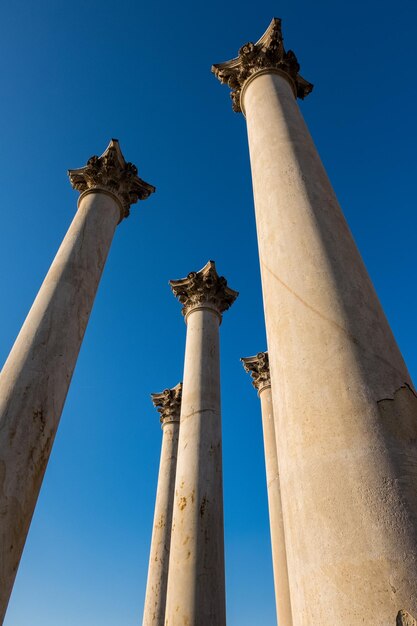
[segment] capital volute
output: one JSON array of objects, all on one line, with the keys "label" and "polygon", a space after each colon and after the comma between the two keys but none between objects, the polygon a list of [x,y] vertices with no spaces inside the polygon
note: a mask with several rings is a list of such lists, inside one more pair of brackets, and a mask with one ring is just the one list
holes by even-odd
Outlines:
[{"label": "capital volute", "polygon": [[152,401],[160,415],[160,420],[162,427],[169,423],[175,423],[180,421],[180,416],[182,393],[182,384],[181,382],[171,389],[166,389],[159,393],[155,393],[151,394]]},{"label": "capital volute", "polygon": [[100,157],[92,156],[82,168],[69,170],[68,173],[72,187],[81,193],[80,198],[87,193],[100,192],[106,193],[115,198],[121,209],[120,221],[129,215],[131,205],[140,200],[144,200],[155,191],[155,187],[145,182],[137,175],[138,171],[136,166],[130,162],[126,162],[120,148],[118,140],[112,139],[104,153]]},{"label": "capital volute", "polygon": [[241,361],[246,372],[251,375],[253,385],[257,390],[259,394],[265,389],[271,386],[270,375],[268,352],[261,352],[256,355],[251,357],[241,358]]},{"label": "capital volute", "polygon": [[174,294],[183,306],[182,313],[186,318],[192,311],[204,308],[213,310],[220,318],[223,312],[230,308],[238,296],[238,292],[228,287],[226,279],[217,273],[214,261],[209,261],[202,269],[197,272],[191,272],[186,278],[168,281]]},{"label": "capital volute", "polygon": [[245,84],[259,73],[278,73],[288,80],[296,97],[303,99],[312,91],[313,85],[304,79],[299,73],[300,67],[295,54],[292,50],[285,51],[281,27],[281,19],[274,17],[268,28],[262,37],[255,43],[249,42],[240,48],[237,57],[229,61],[213,65],[211,69],[214,74],[222,84],[227,84],[231,89],[232,108],[236,112],[244,112],[242,100],[242,94]]}]

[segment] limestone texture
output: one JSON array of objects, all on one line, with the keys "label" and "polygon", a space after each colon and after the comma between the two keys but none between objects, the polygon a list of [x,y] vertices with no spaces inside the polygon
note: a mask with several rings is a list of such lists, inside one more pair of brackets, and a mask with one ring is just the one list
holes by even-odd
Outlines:
[{"label": "limestone texture", "polygon": [[172,519],[178,444],[182,386],[180,382],[175,388],[165,390],[161,393],[152,395],[152,399],[160,414],[160,419],[162,427],[162,442],[155,508],[145,600],[143,626],[164,626],[165,618],[166,597],[170,548],[172,527]]},{"label": "limestone texture", "polygon": [[219,326],[222,311],[230,307],[237,294],[227,286],[225,279],[218,276],[213,262],[209,262],[200,272],[189,274],[187,278],[171,282],[172,289],[183,305],[187,329],[175,492],[165,624],[169,626],[226,626],[225,604],[224,538],[223,505],[219,343]]},{"label": "limestone texture", "polygon": [[[417,445],[412,433],[417,419],[417,404],[405,389],[414,390],[408,372],[294,96],[293,80],[272,66],[252,74],[241,88],[240,101],[246,116],[251,165],[274,410],[288,568],[294,626],[392,624],[399,610],[406,606],[412,614],[417,614],[417,533],[415,476],[417,463]],[[388,410],[381,401],[386,399],[393,401]]]},{"label": "limestone texture", "polygon": [[287,564],[285,538],[281,497],[280,480],[275,431],[274,414],[273,408],[268,355],[267,352],[260,352],[256,356],[241,359],[246,371],[251,373],[254,387],[257,389],[261,405],[267,487],[271,540],[274,581],[277,615],[278,626],[292,626],[292,616]]},{"label": "limestone texture", "polygon": [[[78,355],[116,226],[126,212],[124,196],[131,187],[139,184],[129,168],[128,182],[124,178],[126,165],[117,143],[113,140],[104,154],[94,158],[97,185],[102,166],[105,170],[111,162],[111,180],[106,186],[94,187],[94,177],[91,172],[89,183],[80,196],[78,210],[51,266],[0,375],[0,624],[4,618],[22,552]],[[144,199],[151,191],[147,188],[143,193]]]}]

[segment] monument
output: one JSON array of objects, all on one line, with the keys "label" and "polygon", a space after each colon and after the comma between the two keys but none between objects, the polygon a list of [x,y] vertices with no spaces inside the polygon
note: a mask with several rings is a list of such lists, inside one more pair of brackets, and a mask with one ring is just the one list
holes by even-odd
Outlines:
[{"label": "monument", "polygon": [[4,366],[0,376],[0,544],[1,557],[0,578],[0,624],[4,618],[15,577],[72,376],[104,266],[117,224],[129,214],[130,205],[148,197],[156,189],[138,177],[136,167],[124,159],[117,140],[112,140],[101,157],[92,157],[84,168],[69,171],[71,185],[81,193],[75,217],[61,245]]},{"label": "monument", "polygon": [[168,572],[172,525],[172,520],[178,444],[182,388],[182,383],[178,383],[174,388],[165,390],[160,393],[152,394],[152,400],[159,413],[162,427],[162,442],[153,527],[145,602],[143,626],[164,626]]},{"label": "monument", "polygon": [[[269,352],[242,359],[261,400],[277,613],[280,626],[388,625],[417,626],[417,394],[297,103],[311,93],[313,86],[302,77],[295,53],[284,48],[280,19],[274,19],[259,41],[243,45],[234,59],[212,66],[216,77],[231,88],[232,108],[246,117],[253,186],[266,328]],[[71,185],[80,192],[78,210],[0,374],[0,619],[2,623],[67,394],[106,259],[118,223],[128,216],[131,204],[147,198],[156,189],[138,177],[137,167],[125,161],[117,141],[112,140],[103,155],[91,157],[85,167],[69,171]],[[212,260],[199,271],[169,283],[180,303],[187,327],[183,384],[151,396],[161,416],[163,434],[143,626],[226,626],[225,594],[219,334],[223,313],[231,307],[238,295],[217,272]]]},{"label": "monument", "polygon": [[170,281],[172,291],[183,306],[182,311],[187,327],[176,480],[165,622],[165,626],[202,625],[226,626],[225,603],[224,540],[223,507],[221,414],[220,401],[219,326],[222,320],[222,315],[234,302],[238,293],[228,287],[226,279],[218,275],[213,261],[209,261],[199,272],[193,272],[183,279]]},{"label": "monument", "polygon": [[401,610],[417,616],[417,445],[417,398],[408,372],[296,101],[310,94],[312,87],[300,74],[296,55],[284,48],[280,19],[274,19],[258,43],[245,43],[234,60],[212,66],[216,77],[231,88],[233,110],[242,112],[246,118],[253,185],[265,318],[268,344],[293,626],[333,626],[336,622],[357,626],[365,624],[394,624]]},{"label": "monument", "polygon": [[279,467],[278,462],[271,388],[268,353],[262,351],[255,356],[241,359],[246,372],[250,373],[254,386],[258,393],[261,404],[267,486],[273,566],[277,616],[278,626],[292,626],[291,604],[289,587],[285,540],[280,489]]}]

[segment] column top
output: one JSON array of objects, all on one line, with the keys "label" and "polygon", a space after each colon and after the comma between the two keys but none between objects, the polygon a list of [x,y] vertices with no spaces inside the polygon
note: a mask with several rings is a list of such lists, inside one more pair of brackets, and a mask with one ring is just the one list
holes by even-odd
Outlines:
[{"label": "column top", "polygon": [[160,421],[163,427],[165,424],[180,421],[180,414],[182,394],[182,384],[181,382],[171,389],[166,389],[159,393],[152,393],[151,396],[153,403],[160,415]]},{"label": "column top", "polygon": [[235,112],[243,112],[241,95],[244,84],[247,80],[259,72],[268,72],[282,74],[291,84],[295,97],[303,99],[312,91],[313,85],[304,79],[299,73],[300,67],[295,54],[292,50],[285,51],[281,27],[281,19],[273,18],[268,28],[262,37],[255,43],[249,42],[240,48],[237,57],[229,61],[213,65],[211,69],[214,74],[222,84],[227,84],[232,90],[230,95],[232,100],[232,107]]},{"label": "column top", "polygon": [[182,314],[186,317],[190,311],[196,308],[213,308],[220,316],[225,311],[230,308],[238,296],[238,292],[228,287],[227,281],[223,276],[219,276],[216,270],[215,262],[210,260],[202,269],[197,272],[190,272],[186,278],[175,280],[170,280],[169,283],[174,294],[183,305]]},{"label": "column top", "polygon": [[251,374],[252,383],[259,393],[264,389],[271,386],[268,352],[261,352],[256,355],[251,357],[241,358],[241,361],[246,372]]},{"label": "column top", "polygon": [[151,193],[155,192],[155,187],[142,180],[137,174],[138,170],[134,164],[125,161],[117,139],[112,139],[104,152],[100,157],[92,156],[82,168],[68,170],[71,186],[82,194],[100,191],[111,195],[118,201],[121,211],[120,221],[130,214],[130,206],[140,200],[145,200]]}]

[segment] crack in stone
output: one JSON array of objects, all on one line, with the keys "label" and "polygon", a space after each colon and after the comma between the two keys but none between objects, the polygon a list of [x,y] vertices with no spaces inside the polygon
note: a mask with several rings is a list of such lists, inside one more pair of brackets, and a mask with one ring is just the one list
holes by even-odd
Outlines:
[{"label": "crack in stone", "polygon": [[364,352],[370,354],[382,362],[396,372],[403,375],[403,372],[397,369],[392,363],[381,356],[370,351],[363,345],[359,341],[350,331],[334,320],[326,316],[306,301],[287,284],[280,278],[261,260],[262,265],[280,284],[300,302],[306,307],[322,319],[330,324],[337,329],[341,331],[356,345]]}]

